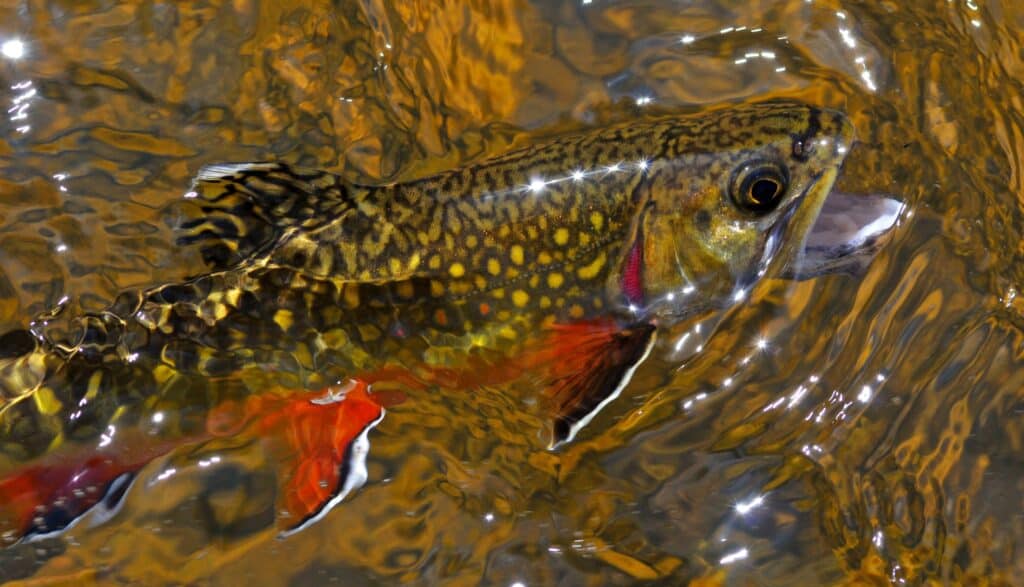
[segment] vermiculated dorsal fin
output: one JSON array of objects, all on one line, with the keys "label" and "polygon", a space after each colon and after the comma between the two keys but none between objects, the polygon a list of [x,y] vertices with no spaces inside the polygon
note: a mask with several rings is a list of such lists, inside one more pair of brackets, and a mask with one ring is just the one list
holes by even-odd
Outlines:
[{"label": "vermiculated dorsal fin", "polygon": [[354,206],[350,191],[342,179],[335,175],[321,171],[291,167],[284,163],[266,162],[209,165],[201,169],[185,197],[196,202],[203,216],[186,222],[180,226],[179,244],[200,243],[202,256],[215,269],[226,269],[267,250],[290,228],[314,229],[346,212]]}]

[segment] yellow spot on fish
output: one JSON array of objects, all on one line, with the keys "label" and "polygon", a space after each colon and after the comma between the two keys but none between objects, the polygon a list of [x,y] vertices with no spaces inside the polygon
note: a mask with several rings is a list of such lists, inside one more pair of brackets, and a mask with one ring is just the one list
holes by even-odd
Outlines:
[{"label": "yellow spot on fish", "polygon": [[550,307],[552,303],[550,298],[547,296],[542,296],[539,301],[540,308],[545,309]]},{"label": "yellow spot on fish", "polygon": [[213,315],[216,320],[222,320],[227,316],[228,312],[228,307],[224,304],[218,303],[213,306]]},{"label": "yellow spot on fish", "polygon": [[153,370],[153,375],[156,382],[162,384],[169,380],[175,373],[175,372],[172,368],[165,365],[158,365]]},{"label": "yellow spot on fish", "polygon": [[444,283],[438,280],[431,280],[430,284],[430,288],[431,294],[435,297],[440,297],[445,294],[446,290]]},{"label": "yellow spot on fish", "polygon": [[538,255],[538,262],[545,265],[552,263],[552,258],[550,254],[542,251]]},{"label": "yellow spot on fish", "polygon": [[468,248],[475,248],[478,244],[478,238],[475,234],[471,234],[467,236],[465,241]]},{"label": "yellow spot on fish", "polygon": [[487,282],[483,276],[478,274],[474,276],[474,283],[478,289],[485,289]]},{"label": "yellow spot on fish", "polygon": [[373,341],[379,338],[382,332],[377,327],[370,324],[361,324],[357,326],[362,341],[367,342]]},{"label": "yellow spot on fish", "polygon": [[346,305],[350,308],[356,308],[360,305],[359,287],[354,284],[349,284],[345,286],[344,293],[344,300]]},{"label": "yellow spot on fish", "polygon": [[566,245],[569,240],[569,230],[563,227],[561,227],[555,230],[554,236],[554,240],[557,245],[562,246]]},{"label": "yellow spot on fish", "polygon": [[100,383],[102,379],[103,371],[96,371],[90,378],[85,397],[91,400],[98,396],[100,389]]},{"label": "yellow spot on fish", "polygon": [[429,260],[428,264],[431,269],[439,269],[441,265],[441,259],[439,255],[433,255]]},{"label": "yellow spot on fish", "polygon": [[397,275],[401,272],[402,268],[402,263],[400,259],[395,258],[391,258],[389,261],[389,268],[392,275]]},{"label": "yellow spot on fish", "polygon": [[286,309],[278,309],[273,316],[273,320],[279,327],[283,331],[287,331],[291,326],[293,322],[293,316],[291,311]]},{"label": "yellow spot on fish", "polygon": [[328,348],[336,349],[340,349],[349,344],[350,342],[348,334],[344,329],[338,328],[336,329],[331,329],[323,334],[323,339]]},{"label": "yellow spot on fish", "polygon": [[590,234],[584,232],[579,233],[579,240],[580,246],[586,246],[590,244],[591,239]]},{"label": "yellow spot on fish", "polygon": [[505,292],[504,288],[499,288],[497,289],[496,289],[491,292],[493,297],[497,299],[503,299],[505,296]]},{"label": "yellow spot on fish", "polygon": [[507,321],[511,319],[511,313],[507,310],[499,310],[496,315],[498,321],[503,322]]},{"label": "yellow spot on fish", "polygon": [[529,301],[529,295],[525,291],[521,290],[515,290],[512,295],[512,300],[514,305],[521,308],[526,306]]},{"label": "yellow spot on fish", "polygon": [[592,279],[598,275],[606,262],[606,254],[603,250],[591,263],[578,269],[576,274],[583,279]]},{"label": "yellow spot on fish", "polygon": [[464,295],[469,293],[473,286],[468,280],[457,280],[449,283],[448,288],[451,294],[456,295]]},{"label": "yellow spot on fish", "polygon": [[232,288],[224,291],[224,300],[229,304],[233,306],[237,306],[239,299],[241,295],[241,290],[237,288]]},{"label": "yellow spot on fish", "polygon": [[414,253],[410,258],[408,262],[408,267],[410,271],[415,270],[420,265],[421,259],[419,253]]},{"label": "yellow spot on fish", "polygon": [[549,288],[559,288],[564,282],[564,278],[562,274],[558,273],[553,273],[548,275],[547,281]]},{"label": "yellow spot on fish", "polygon": [[405,299],[410,299],[414,297],[414,287],[411,281],[401,281],[397,283],[395,288],[397,295]]},{"label": "yellow spot on fish", "polygon": [[37,411],[44,415],[54,415],[61,409],[62,403],[56,397],[52,390],[47,387],[41,387],[33,394],[33,398],[37,407]]},{"label": "yellow spot on fish", "polygon": [[500,227],[498,231],[498,236],[501,238],[508,238],[511,234],[511,228],[506,224]]},{"label": "yellow spot on fish", "polygon": [[528,284],[530,288],[536,289],[539,284],[540,278],[539,274],[533,274],[529,279]]},{"label": "yellow spot on fish", "polygon": [[497,259],[489,258],[487,264],[487,269],[490,274],[495,276],[499,275],[501,271],[501,267],[500,263]]},{"label": "yellow spot on fish", "polygon": [[573,304],[569,310],[569,316],[575,319],[582,318],[584,314],[584,308],[578,304]]},{"label": "yellow spot on fish", "polygon": [[590,221],[594,229],[598,231],[602,229],[604,222],[604,217],[601,212],[594,211],[590,217]]},{"label": "yellow spot on fish", "polygon": [[498,334],[500,337],[505,338],[510,340],[514,340],[519,336],[515,329],[508,325],[504,325],[499,331]]},{"label": "yellow spot on fish", "polygon": [[522,246],[518,245],[513,245],[510,249],[510,257],[513,263],[518,265],[522,265],[524,261],[524,251]]},{"label": "yellow spot on fish", "polygon": [[465,267],[461,263],[457,262],[452,264],[449,268],[449,272],[452,277],[458,278],[462,277],[465,273]]}]

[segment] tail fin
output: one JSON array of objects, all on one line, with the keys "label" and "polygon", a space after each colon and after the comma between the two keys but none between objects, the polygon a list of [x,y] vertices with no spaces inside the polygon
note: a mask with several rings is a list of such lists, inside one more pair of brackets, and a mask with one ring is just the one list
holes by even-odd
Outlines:
[{"label": "tail fin", "polygon": [[321,171],[289,167],[286,163],[266,163],[213,164],[201,169],[185,198],[196,202],[203,215],[181,225],[180,244],[201,243],[203,259],[214,269],[227,269],[273,245],[287,229],[300,227],[311,229],[339,216],[354,206],[349,190],[339,176]]}]

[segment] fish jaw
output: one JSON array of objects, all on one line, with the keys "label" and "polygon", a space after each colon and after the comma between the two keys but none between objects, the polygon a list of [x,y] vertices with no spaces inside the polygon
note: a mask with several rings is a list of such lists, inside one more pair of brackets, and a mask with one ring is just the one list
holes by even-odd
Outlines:
[{"label": "fish jaw", "polygon": [[781,277],[794,280],[804,280],[830,274],[858,275],[866,269],[882,246],[891,240],[896,228],[908,207],[900,200],[885,195],[869,194],[858,195],[834,191],[826,200],[804,243],[799,256],[783,270]]}]

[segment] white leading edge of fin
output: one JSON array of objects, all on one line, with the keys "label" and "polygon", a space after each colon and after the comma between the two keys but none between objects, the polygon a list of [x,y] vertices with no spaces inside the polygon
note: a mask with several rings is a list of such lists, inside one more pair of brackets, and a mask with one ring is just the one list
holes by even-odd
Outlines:
[{"label": "white leading edge of fin", "polygon": [[580,431],[593,420],[600,411],[617,398],[630,382],[637,368],[647,359],[653,348],[657,338],[656,330],[651,336],[642,356],[625,372],[619,384],[612,393],[607,396],[593,409],[577,422],[570,425],[568,435],[561,441],[553,441],[549,444],[548,449],[552,450],[563,444],[571,442]]},{"label": "white leading edge of fin", "polygon": [[214,164],[205,166],[200,168],[194,181],[196,182],[205,181],[213,181],[225,178],[236,174],[243,171],[256,170],[264,170],[273,168],[276,165],[272,163],[231,163],[227,164]]},{"label": "white leading edge of fin", "polygon": [[296,527],[278,533],[278,539],[284,539],[305,529],[321,520],[351,492],[363,486],[368,478],[366,462],[370,446],[368,435],[369,431],[375,427],[383,420],[386,410],[382,409],[379,417],[368,424],[353,442],[350,449],[350,456],[348,464],[348,474],[341,482],[341,489],[315,514],[309,517]]},{"label": "white leading edge of fin", "polygon": [[[135,481],[137,475],[130,473],[122,473],[111,482],[103,496],[96,504],[89,508],[73,519],[66,525],[58,529],[49,532],[33,533],[25,536],[21,542],[26,544],[57,537],[74,528],[86,517],[91,518],[87,528],[93,528],[105,523],[115,516],[122,508],[128,493]],[[106,505],[107,497],[121,491],[121,495],[111,508]]]}]

